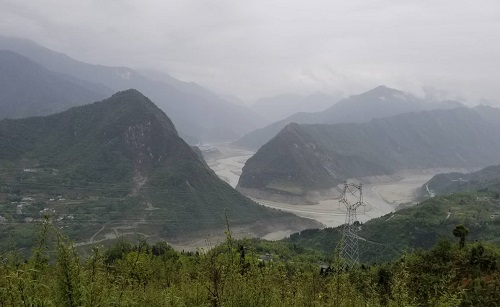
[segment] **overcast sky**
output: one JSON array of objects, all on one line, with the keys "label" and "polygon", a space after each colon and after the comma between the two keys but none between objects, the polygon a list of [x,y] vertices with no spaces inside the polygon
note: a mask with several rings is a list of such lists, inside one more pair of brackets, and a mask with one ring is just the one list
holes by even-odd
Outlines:
[{"label": "overcast sky", "polygon": [[343,0],[308,1],[284,0],[176,0],[0,0],[0,34],[29,38],[56,51],[60,51],[85,62],[141,68],[155,68],[187,81],[194,81],[220,92],[236,95],[246,100],[283,93],[308,93],[316,91],[358,93],[381,84],[415,93],[433,92],[437,96],[466,99],[471,103],[484,99],[500,104],[500,0],[407,0],[387,1]]}]

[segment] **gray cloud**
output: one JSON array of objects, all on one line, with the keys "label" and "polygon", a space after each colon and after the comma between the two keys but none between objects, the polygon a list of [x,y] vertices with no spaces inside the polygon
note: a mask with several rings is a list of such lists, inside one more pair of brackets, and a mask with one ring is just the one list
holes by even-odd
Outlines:
[{"label": "gray cloud", "polygon": [[500,4],[497,0],[459,1],[454,0],[390,1],[356,1],[342,0],[280,1],[188,0],[179,1],[89,0],[84,1],[52,0],[3,0],[0,4],[1,34],[30,38],[46,46],[87,62],[113,65],[154,68],[168,71],[181,79],[198,82],[219,91],[249,99],[286,92],[306,93],[314,91],[357,93],[382,84],[424,95],[427,89],[432,88],[453,98],[460,97],[473,102],[481,99],[500,102],[499,71],[500,65]]}]

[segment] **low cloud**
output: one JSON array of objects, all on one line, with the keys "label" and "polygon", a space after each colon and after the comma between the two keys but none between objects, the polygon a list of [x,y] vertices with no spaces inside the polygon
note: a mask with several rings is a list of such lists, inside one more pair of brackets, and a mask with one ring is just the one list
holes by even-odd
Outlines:
[{"label": "low cloud", "polygon": [[316,91],[357,93],[382,84],[422,94],[425,88],[433,88],[452,97],[460,97],[472,103],[481,101],[500,102],[500,93],[498,72],[500,68],[500,1],[460,1],[445,0],[439,1],[289,1],[244,1],[216,0],[212,1],[110,0],[103,1],[23,0],[4,0],[0,5],[0,32],[5,35],[24,37],[86,62],[164,70],[181,79],[197,82],[221,92],[236,95],[248,100],[286,92],[307,93]]}]

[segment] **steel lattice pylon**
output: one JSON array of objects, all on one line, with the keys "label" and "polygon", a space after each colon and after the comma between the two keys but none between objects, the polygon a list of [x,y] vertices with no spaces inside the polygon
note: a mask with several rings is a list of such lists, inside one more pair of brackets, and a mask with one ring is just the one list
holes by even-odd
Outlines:
[{"label": "steel lattice pylon", "polygon": [[360,183],[359,185],[345,182],[342,197],[339,202],[344,204],[347,210],[343,234],[340,244],[340,255],[344,261],[344,267],[349,267],[358,263],[359,257],[358,237],[357,232],[359,226],[354,224],[357,220],[356,212],[357,208],[363,205],[362,186]]}]

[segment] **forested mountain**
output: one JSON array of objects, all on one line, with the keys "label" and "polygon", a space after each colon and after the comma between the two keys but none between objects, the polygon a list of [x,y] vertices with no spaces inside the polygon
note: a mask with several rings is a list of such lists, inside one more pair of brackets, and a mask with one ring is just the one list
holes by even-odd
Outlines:
[{"label": "forested mountain", "polygon": [[[15,231],[29,231],[31,222],[39,221],[45,213],[52,216],[53,220],[71,236],[79,241],[97,237],[102,240],[119,233],[139,233],[158,238],[176,238],[200,231],[225,228],[225,210],[233,225],[244,225],[250,229],[255,225],[254,234],[264,234],[269,221],[278,228],[315,227],[321,224],[261,206],[243,196],[217,177],[201,158],[179,137],[170,119],[146,97],[136,90],[127,90],[116,94],[108,99],[88,105],[73,108],[67,111],[50,116],[0,121],[0,211],[7,223],[0,225],[3,229],[1,242],[7,244],[9,236],[15,237]],[[19,238],[18,245],[29,244]]]},{"label": "forested mountain", "polygon": [[229,103],[216,94],[196,84],[181,81],[169,76],[162,81],[152,80],[127,67],[111,67],[84,63],[76,60],[64,54],[53,51],[38,45],[32,41],[16,38],[0,36],[0,49],[10,50],[25,56],[52,71],[69,75],[82,80],[100,84],[116,92],[132,88],[136,88],[155,101],[159,107],[169,115],[183,137],[192,143],[199,141],[221,141],[234,140],[246,133],[260,127],[264,124],[264,120],[247,108]]},{"label": "forested mountain", "polygon": [[307,125],[289,124],[274,138],[262,147],[246,162],[237,187],[265,190],[300,195],[309,190],[327,189],[349,178],[389,174],[401,169],[418,169],[442,167],[478,167],[500,163],[500,130],[497,123],[500,119],[500,110],[492,107],[487,118],[475,109],[459,108],[451,110],[436,110],[402,114],[391,117],[374,119],[367,123],[356,124],[316,125]]},{"label": "forested mountain", "polygon": [[430,101],[418,98],[410,94],[383,86],[380,86],[367,92],[341,100],[324,111],[311,113],[304,112],[294,114],[285,119],[249,133],[234,143],[237,145],[245,148],[258,149],[276,135],[283,127],[292,122],[303,124],[324,124],[347,123],[363,123],[375,118],[379,118],[417,111],[437,109],[450,109],[464,106],[459,103],[452,101]]},{"label": "forested mountain", "polygon": [[112,91],[104,86],[89,82],[77,79],[68,75],[53,72],[23,56],[7,50],[0,50],[0,118],[18,118],[31,116],[46,115],[66,110],[71,107],[93,102],[104,98],[110,95]]},{"label": "forested mountain", "polygon": [[421,188],[421,194],[427,196],[440,195],[449,193],[466,192],[489,191],[497,193],[500,193],[500,165],[486,167],[476,172],[466,173],[461,173],[457,172],[440,174],[436,175]]}]

